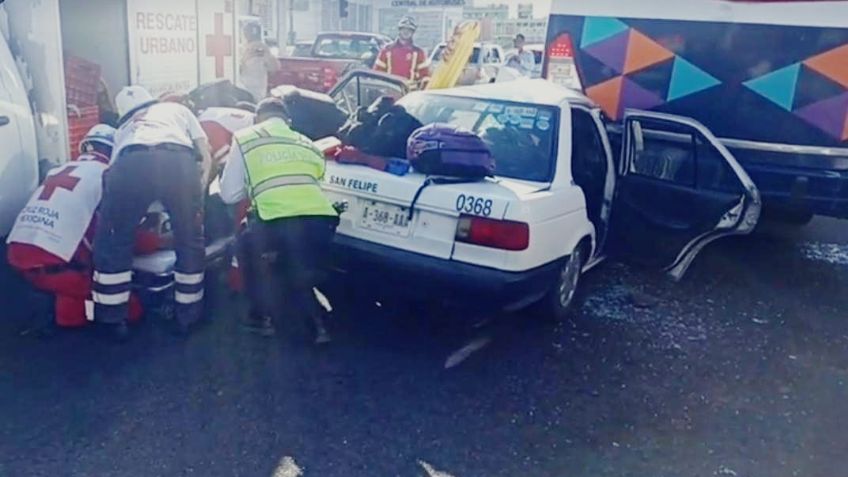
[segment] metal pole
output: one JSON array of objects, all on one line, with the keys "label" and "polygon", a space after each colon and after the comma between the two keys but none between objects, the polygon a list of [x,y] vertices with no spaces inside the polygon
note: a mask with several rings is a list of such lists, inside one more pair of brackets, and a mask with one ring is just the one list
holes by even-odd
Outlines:
[{"label": "metal pole", "polygon": [[287,0],[289,7],[289,45],[295,46],[296,42],[296,33],[294,29],[294,0]]}]

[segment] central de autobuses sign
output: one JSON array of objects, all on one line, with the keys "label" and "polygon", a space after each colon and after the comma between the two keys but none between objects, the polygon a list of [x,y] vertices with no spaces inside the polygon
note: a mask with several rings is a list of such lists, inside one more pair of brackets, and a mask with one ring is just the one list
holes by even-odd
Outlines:
[{"label": "central de autobuses sign", "polygon": [[234,0],[127,0],[131,82],[147,87],[155,96],[167,92],[186,92],[201,83],[220,78],[226,78],[235,81],[235,66],[238,36],[235,26],[236,17]]}]

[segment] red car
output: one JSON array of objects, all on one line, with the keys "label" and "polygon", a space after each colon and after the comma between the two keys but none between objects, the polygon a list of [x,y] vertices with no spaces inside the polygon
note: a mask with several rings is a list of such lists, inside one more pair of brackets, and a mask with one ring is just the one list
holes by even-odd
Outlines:
[{"label": "red car", "polygon": [[319,34],[313,44],[309,57],[280,57],[281,70],[271,75],[269,83],[270,88],[285,84],[296,86],[305,89],[324,93],[329,91],[345,73],[358,66],[371,68],[381,48],[391,41],[388,37],[376,34],[355,32],[333,32]]}]

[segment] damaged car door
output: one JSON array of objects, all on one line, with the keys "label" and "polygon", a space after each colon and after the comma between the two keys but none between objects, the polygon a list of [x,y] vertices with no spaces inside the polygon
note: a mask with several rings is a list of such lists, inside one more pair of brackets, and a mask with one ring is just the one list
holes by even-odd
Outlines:
[{"label": "damaged car door", "polygon": [[629,111],[625,114],[618,182],[612,208],[610,253],[665,270],[676,280],[682,277],[696,256],[707,244],[721,237],[750,233],[758,221],[761,205],[759,191],[731,153],[701,124],[693,119],[654,112]]},{"label": "damaged car door", "polygon": [[406,95],[410,91],[402,78],[369,70],[354,70],[339,81],[328,94],[336,103],[342,109],[350,115],[356,112],[359,107],[366,107],[382,96],[389,96],[396,100]]}]

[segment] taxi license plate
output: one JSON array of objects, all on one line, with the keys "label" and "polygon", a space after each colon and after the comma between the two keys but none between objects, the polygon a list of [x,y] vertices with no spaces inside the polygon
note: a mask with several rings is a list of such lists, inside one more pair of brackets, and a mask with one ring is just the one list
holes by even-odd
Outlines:
[{"label": "taxi license plate", "polygon": [[360,227],[366,229],[403,237],[408,236],[410,232],[408,214],[408,209],[388,204],[371,201],[367,201],[362,204],[362,210],[359,223]]}]

